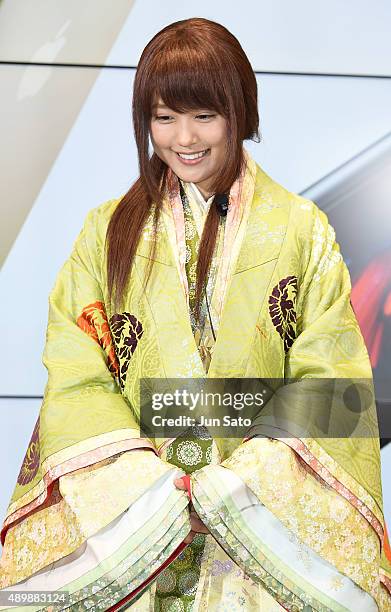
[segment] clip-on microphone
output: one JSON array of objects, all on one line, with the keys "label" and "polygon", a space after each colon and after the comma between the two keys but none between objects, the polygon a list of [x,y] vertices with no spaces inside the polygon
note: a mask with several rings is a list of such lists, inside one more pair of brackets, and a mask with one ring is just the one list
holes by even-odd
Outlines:
[{"label": "clip-on microphone", "polygon": [[227,194],[216,194],[213,201],[214,202],[219,213],[222,217],[226,216],[228,211],[229,203],[229,199]]}]

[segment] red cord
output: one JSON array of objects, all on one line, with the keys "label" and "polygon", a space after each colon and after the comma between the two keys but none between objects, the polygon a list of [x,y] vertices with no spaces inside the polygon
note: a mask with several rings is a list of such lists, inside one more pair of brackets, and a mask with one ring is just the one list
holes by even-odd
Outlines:
[{"label": "red cord", "polygon": [[190,478],[191,478],[190,474],[188,474],[186,475],[181,477],[181,478],[185,485],[190,501],[191,501],[192,497],[191,488],[191,482]]}]

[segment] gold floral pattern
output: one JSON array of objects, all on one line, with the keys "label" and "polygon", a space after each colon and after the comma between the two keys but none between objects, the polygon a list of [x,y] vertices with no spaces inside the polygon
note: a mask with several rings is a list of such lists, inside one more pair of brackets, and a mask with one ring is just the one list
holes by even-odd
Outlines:
[{"label": "gold floral pattern", "polygon": [[[6,542],[0,562],[0,589],[22,580],[55,561],[73,552],[89,537],[111,522],[136,500],[144,491],[146,486],[150,486],[163,474],[173,467],[161,460],[151,451],[141,451],[123,453],[118,457],[109,457],[92,465],[75,471],[63,476],[54,485],[49,506],[40,508],[20,522],[10,527],[6,536]],[[127,486],[130,481],[132,486]]]},{"label": "gold floral pattern", "polygon": [[232,470],[242,479],[258,498],[291,532],[297,538],[333,564],[339,571],[353,580],[363,589],[377,599],[380,586],[380,579],[378,570],[380,561],[380,542],[376,532],[357,509],[335,490],[317,479],[297,457],[293,450],[281,441],[268,439],[253,439],[240,446],[223,465]]}]

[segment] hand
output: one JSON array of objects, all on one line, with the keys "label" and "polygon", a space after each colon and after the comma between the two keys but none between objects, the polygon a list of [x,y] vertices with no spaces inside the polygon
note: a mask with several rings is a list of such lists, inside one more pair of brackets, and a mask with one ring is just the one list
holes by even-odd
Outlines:
[{"label": "hand", "polygon": [[[201,520],[195,510],[193,506],[190,501],[190,516],[191,530],[184,540],[185,543],[191,543],[197,533],[201,533],[208,534],[210,533],[208,529],[205,525]],[[174,485],[180,490],[186,490],[186,486],[181,477],[174,480]]]},{"label": "hand", "polygon": [[174,480],[174,484],[177,489],[186,491],[186,486],[182,479],[183,478],[177,478]]}]

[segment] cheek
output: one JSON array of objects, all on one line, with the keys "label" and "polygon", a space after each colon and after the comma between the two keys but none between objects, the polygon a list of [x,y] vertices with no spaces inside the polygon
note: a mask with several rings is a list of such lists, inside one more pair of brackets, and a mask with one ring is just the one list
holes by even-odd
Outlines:
[{"label": "cheek", "polygon": [[208,141],[212,147],[213,146],[220,148],[224,148],[226,144],[227,140],[227,134],[226,130],[221,128],[221,126],[216,126],[216,128],[211,131],[209,131],[208,140]]},{"label": "cheek", "polygon": [[150,130],[150,134],[152,143],[156,148],[163,148],[165,145],[167,140],[166,135],[157,126],[153,126]]}]

